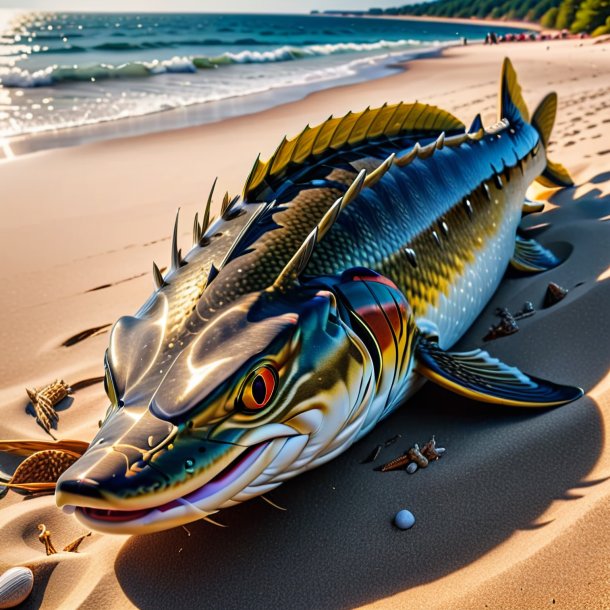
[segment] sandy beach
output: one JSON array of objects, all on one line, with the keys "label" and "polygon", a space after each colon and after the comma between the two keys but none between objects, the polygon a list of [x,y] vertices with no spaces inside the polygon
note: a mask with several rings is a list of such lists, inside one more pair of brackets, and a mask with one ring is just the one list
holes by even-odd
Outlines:
[{"label": "sandy beach", "polygon": [[[330,89],[266,111],[193,128],[35,153],[0,162],[2,191],[0,297],[0,439],[19,438],[50,440],[25,410],[28,401],[24,389],[61,378],[72,384],[100,376],[109,327],[121,315],[135,312],[152,291],[151,263],[169,265],[171,228],[177,207],[181,208],[180,238],[183,251],[190,247],[193,215],[202,212],[211,182],[219,175],[215,205],[218,210],[224,191],[237,195],[258,153],[267,159],[281,140],[330,116],[399,101],[424,101],[448,109],[467,124],[481,111],[485,124],[495,123],[499,72],[504,55],[512,58],[530,111],[552,89],[559,94],[559,109],[549,155],[569,168],[577,186],[558,192],[537,189],[536,197],[551,200],[545,211],[524,220],[528,234],[568,259],[558,268],[534,277],[508,277],[457,348],[481,347],[497,306],[516,311],[531,300],[538,312],[520,323],[520,332],[485,345],[490,353],[532,374],[585,388],[586,396],[567,407],[536,412],[477,404],[427,384],[414,399],[339,458],[280,487],[270,498],[288,510],[283,513],[258,499],[216,515],[225,529],[203,522],[156,534],[133,537],[93,534],[76,554],[45,556],[36,525],[45,522],[59,548],[85,531],[74,519],[56,508],[52,495],[26,500],[11,491],[0,503],[0,573],[18,564],[31,567],[36,581],[26,608],[352,608],[610,608],[610,457],[606,440],[610,432],[610,93],[610,44],[568,40],[450,48],[438,57],[412,61],[402,72],[371,82]],[[380,473],[360,463],[374,447],[397,434],[402,438],[379,458],[390,459],[434,434],[448,452],[440,462],[410,477],[403,472]],[[60,414],[57,438],[91,440],[108,405],[101,383],[93,383],[76,392]],[[553,308],[541,308],[550,280],[570,290],[567,297]],[[400,532],[390,522],[400,508],[409,508],[418,519],[412,530]],[[0,470],[11,472],[18,459],[0,455]]]}]

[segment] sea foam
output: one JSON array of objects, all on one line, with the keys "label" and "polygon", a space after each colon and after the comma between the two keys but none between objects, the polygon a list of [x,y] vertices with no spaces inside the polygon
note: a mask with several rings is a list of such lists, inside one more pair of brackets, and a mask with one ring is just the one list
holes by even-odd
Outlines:
[{"label": "sea foam", "polygon": [[272,50],[264,51],[247,49],[239,52],[227,52],[215,57],[202,56],[184,57],[176,56],[167,60],[137,61],[115,65],[106,63],[73,66],[53,65],[40,70],[32,71],[15,66],[0,72],[0,84],[6,87],[19,88],[27,88],[49,86],[66,82],[89,81],[123,78],[142,78],[167,73],[193,73],[199,70],[216,69],[236,64],[250,64],[292,61],[317,57],[326,57],[331,55],[386,50],[396,50],[421,45],[421,41],[411,40],[403,40],[393,41],[381,40],[373,43],[344,43],[297,46],[286,45]]}]

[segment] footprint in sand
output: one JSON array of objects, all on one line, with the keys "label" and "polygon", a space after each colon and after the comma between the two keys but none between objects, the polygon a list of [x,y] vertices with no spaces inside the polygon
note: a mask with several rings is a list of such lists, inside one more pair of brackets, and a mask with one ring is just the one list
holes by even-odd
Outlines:
[{"label": "footprint in sand", "polygon": [[70,347],[88,338],[96,335],[101,334],[109,328],[113,324],[110,323],[84,330],[70,337],[64,341],[61,345],[63,347]]},{"label": "footprint in sand", "polygon": [[[105,289],[127,282],[137,279],[144,276],[148,274],[148,272],[145,272],[119,280],[113,283],[109,283],[100,285],[90,289],[86,290],[85,293],[93,292]],[[167,267],[160,268],[160,272],[163,273],[167,270]]]},{"label": "footprint in sand", "polygon": [[96,377],[88,378],[70,384],[70,386],[73,391],[77,391],[96,384],[101,382],[104,380],[104,376],[100,376]]}]

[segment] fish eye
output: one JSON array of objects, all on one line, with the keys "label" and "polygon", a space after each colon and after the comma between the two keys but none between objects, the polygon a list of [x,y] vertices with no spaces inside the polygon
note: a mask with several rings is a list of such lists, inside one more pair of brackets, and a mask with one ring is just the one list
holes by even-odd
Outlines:
[{"label": "fish eye", "polygon": [[255,412],[260,410],[269,404],[277,386],[277,372],[269,365],[263,365],[256,368],[248,375],[236,402],[237,407],[246,412]]}]

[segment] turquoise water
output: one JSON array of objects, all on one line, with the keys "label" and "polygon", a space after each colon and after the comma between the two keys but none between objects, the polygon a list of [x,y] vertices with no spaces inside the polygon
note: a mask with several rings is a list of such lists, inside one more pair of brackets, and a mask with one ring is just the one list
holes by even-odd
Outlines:
[{"label": "turquoise water", "polygon": [[[441,23],[301,15],[26,13],[14,16],[0,36],[0,137],[12,137],[108,122],[156,113],[163,110],[205,105],[190,114],[187,123],[218,119],[221,106],[231,106],[235,113],[247,111],[250,98],[254,107],[279,103],[288,91],[296,92],[379,75],[386,66],[466,37],[473,41],[484,37],[487,27]],[[241,97],[241,105],[227,102]]]}]

